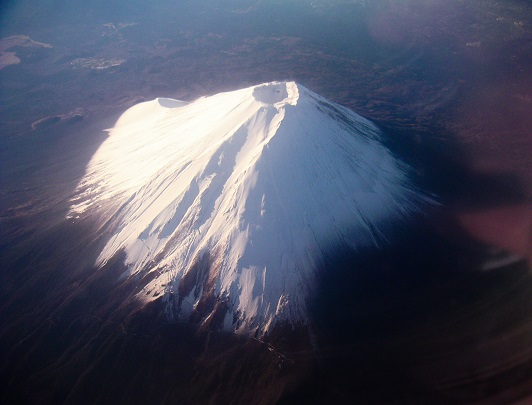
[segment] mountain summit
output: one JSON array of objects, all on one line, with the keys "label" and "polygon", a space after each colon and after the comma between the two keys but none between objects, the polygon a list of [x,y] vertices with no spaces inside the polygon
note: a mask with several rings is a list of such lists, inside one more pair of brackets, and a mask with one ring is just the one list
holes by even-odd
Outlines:
[{"label": "mountain summit", "polygon": [[238,332],[265,332],[277,322],[304,323],[308,320],[307,301],[316,282],[316,272],[327,253],[342,244],[354,248],[385,243],[390,222],[406,218],[418,210],[423,198],[411,183],[404,165],[382,144],[380,131],[371,122],[293,82],[275,82],[201,98],[190,103],[164,98],[138,104],[125,112],[91,160],[77,190],[69,216],[74,219],[93,211],[104,218],[112,235],[98,257],[96,265],[101,266],[122,250],[125,254],[128,271],[124,276],[148,279],[139,296],[147,301],[163,296],[171,316]]}]

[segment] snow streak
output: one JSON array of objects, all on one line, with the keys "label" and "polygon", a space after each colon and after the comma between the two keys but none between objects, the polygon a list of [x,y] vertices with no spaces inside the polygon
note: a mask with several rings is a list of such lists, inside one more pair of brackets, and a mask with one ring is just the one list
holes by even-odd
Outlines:
[{"label": "snow streak", "polygon": [[411,184],[404,165],[383,146],[380,132],[372,123],[349,110],[328,101],[296,83],[275,82],[198,99],[191,103],[161,98],[136,105],[124,113],[90,162],[73,200],[69,217],[76,218],[94,210],[109,219],[112,235],[96,262],[100,267],[121,250],[125,251],[129,277],[152,276],[140,295],[148,301],[163,295],[172,314],[206,324],[215,324],[227,330],[247,332],[266,331],[277,321],[306,322],[306,302],[315,282],[315,273],[327,251],[342,242],[354,247],[378,244],[386,240],[386,225],[392,220],[410,217],[423,199]]}]

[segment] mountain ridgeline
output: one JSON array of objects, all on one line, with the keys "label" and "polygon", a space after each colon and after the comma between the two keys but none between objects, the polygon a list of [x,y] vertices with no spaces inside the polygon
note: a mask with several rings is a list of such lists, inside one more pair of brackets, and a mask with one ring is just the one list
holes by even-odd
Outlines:
[{"label": "mountain ridgeline", "polygon": [[308,302],[318,283],[317,273],[330,253],[338,249],[356,250],[377,247],[387,243],[395,224],[407,222],[431,202],[413,183],[407,166],[385,147],[381,131],[371,122],[293,82],[274,82],[201,98],[191,103],[161,98],[135,105],[123,114],[89,163],[84,177],[78,186],[68,216],[75,220],[93,212],[105,221],[111,235],[98,257],[97,266],[103,266],[122,251],[128,271],[122,277],[143,279],[143,287],[137,295],[144,303],[162,297],[169,318],[193,322],[206,327],[241,333],[267,333],[276,323],[305,324],[309,322]]}]

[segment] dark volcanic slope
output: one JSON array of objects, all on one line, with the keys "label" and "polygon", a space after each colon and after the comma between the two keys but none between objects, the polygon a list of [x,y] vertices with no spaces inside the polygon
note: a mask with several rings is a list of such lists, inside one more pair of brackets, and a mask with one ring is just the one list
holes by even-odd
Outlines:
[{"label": "dark volcanic slope", "polygon": [[[315,303],[314,343],[310,345],[305,331],[276,329],[268,338],[269,343],[218,332],[195,333],[193,328],[168,323],[157,300],[140,311],[130,312],[127,297],[138,285],[121,285],[117,278],[122,270],[119,260],[94,273],[88,263],[78,263],[87,230],[64,225],[47,232],[45,237],[31,240],[31,252],[5,267],[11,271],[3,274],[0,341],[1,355],[2,401],[9,403],[130,403],[138,400],[144,403],[227,403],[320,403],[331,400],[337,403],[350,403],[355,398],[366,403],[398,402],[424,400],[434,403],[465,402],[494,398],[509,400],[516,399],[527,393],[530,373],[530,292],[532,281],[524,263],[485,273],[467,271],[468,265],[478,257],[473,244],[466,245],[452,242],[429,230],[412,234],[409,243],[390,250],[337,259],[324,269],[322,290]],[[52,249],[59,255],[51,258],[48,252]]]}]

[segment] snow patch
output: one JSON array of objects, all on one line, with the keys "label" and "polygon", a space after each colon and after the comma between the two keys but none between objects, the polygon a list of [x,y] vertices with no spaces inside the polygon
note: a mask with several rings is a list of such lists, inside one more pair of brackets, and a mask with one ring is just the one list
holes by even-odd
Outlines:
[{"label": "snow patch", "polygon": [[396,159],[381,143],[379,130],[369,121],[293,82],[275,82],[201,98],[191,103],[162,98],[133,106],[122,115],[90,162],[73,200],[69,216],[74,219],[90,210],[99,212],[109,220],[112,235],[96,261],[100,267],[121,250],[125,251],[130,276],[154,271],[154,278],[140,295],[147,300],[164,293],[171,311],[178,311],[177,317],[198,316],[205,321],[214,319],[217,306],[211,300],[227,300],[227,311],[219,321],[227,330],[251,332],[258,329],[264,332],[278,321],[307,322],[306,300],[315,282],[315,273],[326,251],[343,241],[357,247],[382,243],[390,220],[406,217],[419,210],[423,198],[411,183],[404,164]]}]

